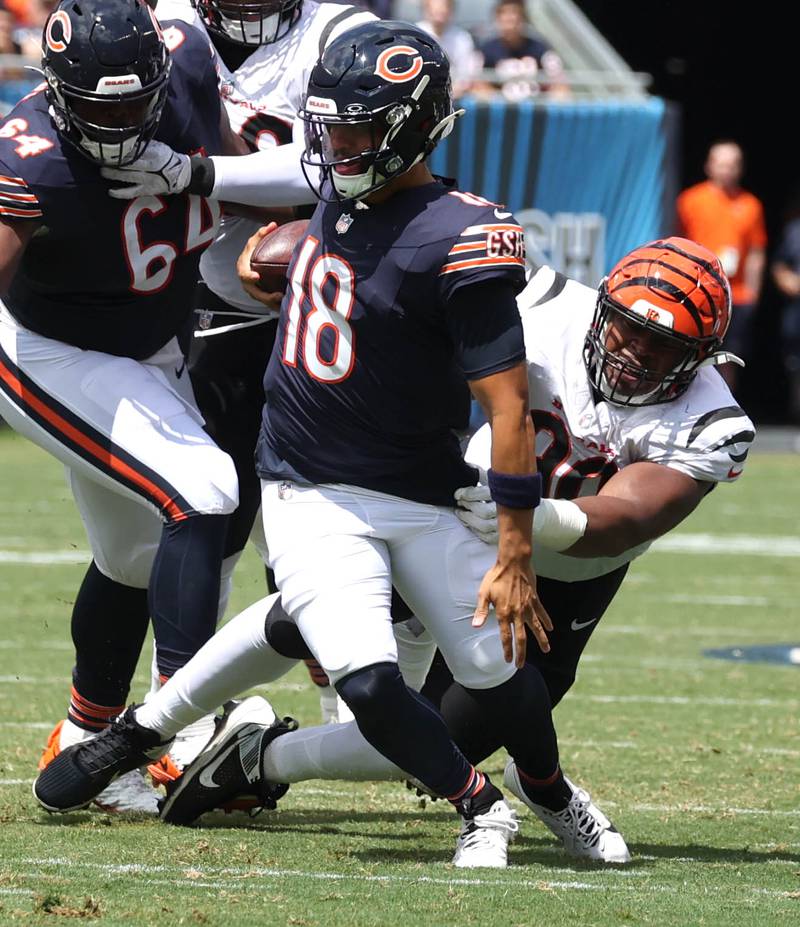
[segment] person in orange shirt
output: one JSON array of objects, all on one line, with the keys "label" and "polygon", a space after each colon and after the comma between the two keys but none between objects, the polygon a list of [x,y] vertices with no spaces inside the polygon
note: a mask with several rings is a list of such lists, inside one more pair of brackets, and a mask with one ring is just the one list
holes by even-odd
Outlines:
[{"label": "person in orange shirt", "polygon": [[[767,239],[763,207],[758,198],[740,186],[744,168],[744,157],[740,145],[732,140],[717,141],[710,146],[705,163],[707,180],[686,189],[679,194],[676,202],[680,235],[699,242],[717,254],[731,283],[733,309],[731,323],[726,340],[726,347],[731,353],[747,359],[753,336],[753,319],[760,295],[764,272]],[[737,368],[732,362],[720,366],[720,371],[731,389],[736,386]]]}]

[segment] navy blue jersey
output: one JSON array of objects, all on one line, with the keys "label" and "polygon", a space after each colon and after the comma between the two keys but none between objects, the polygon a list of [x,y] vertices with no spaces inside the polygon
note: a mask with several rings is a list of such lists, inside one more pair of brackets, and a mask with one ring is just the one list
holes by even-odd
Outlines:
[{"label": "navy blue jersey", "polygon": [[[293,256],[276,342],[265,376],[266,402],[257,457],[259,474],[266,478],[298,477],[312,483],[344,483],[432,504],[452,505],[455,488],[475,482],[475,471],[464,463],[452,426],[464,394],[466,381],[504,370],[524,360],[524,343],[514,297],[525,284],[523,231],[510,214],[478,197],[455,191],[438,182],[399,193],[380,206],[345,210],[337,204],[320,204]],[[482,296],[476,311],[465,297],[476,292]]]},{"label": "navy blue jersey", "polygon": [[[0,126],[0,216],[6,221],[31,221],[40,226],[29,243],[4,303],[22,325],[46,336],[81,347],[141,359],[151,356],[175,334],[191,311],[201,252],[214,240],[219,206],[198,196],[146,197],[118,201],[107,194],[113,183],[101,177],[99,168],[57,133],[41,86],[17,105]],[[212,155],[221,151],[220,110],[217,77],[206,38],[190,26],[177,23],[164,25],[164,35],[172,55],[168,97],[155,138],[184,153],[203,150]]]}]

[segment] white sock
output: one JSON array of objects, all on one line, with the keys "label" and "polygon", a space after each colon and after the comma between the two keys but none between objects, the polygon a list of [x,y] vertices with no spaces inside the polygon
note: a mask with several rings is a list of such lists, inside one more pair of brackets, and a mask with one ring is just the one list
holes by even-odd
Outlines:
[{"label": "white sock", "polygon": [[406,774],[376,750],[364,738],[354,721],[343,724],[330,724],[298,730],[279,736],[269,744],[264,754],[264,775],[272,782],[291,783],[312,779],[339,779],[355,781],[370,780],[394,780],[408,778]]},{"label": "white sock", "polygon": [[278,598],[278,594],[272,594],[250,606],[221,628],[201,649],[196,655],[141,706],[136,709],[135,718],[141,724],[160,733],[163,737],[169,737],[204,715],[215,710],[229,699],[254,686],[273,681],[284,675],[298,661],[279,655],[267,642],[263,628],[267,614]]}]

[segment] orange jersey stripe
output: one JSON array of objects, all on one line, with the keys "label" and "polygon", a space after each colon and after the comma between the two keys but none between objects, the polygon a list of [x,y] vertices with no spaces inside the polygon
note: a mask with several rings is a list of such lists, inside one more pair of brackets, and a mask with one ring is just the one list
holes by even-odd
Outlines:
[{"label": "orange jersey stripe", "polygon": [[472,251],[481,250],[486,250],[487,244],[485,240],[468,243],[464,243],[456,245],[450,250],[449,255]]},{"label": "orange jersey stripe", "polygon": [[29,194],[6,192],[0,190],[0,199],[23,202],[29,202],[38,203],[37,197],[33,194]]},{"label": "orange jersey stripe", "polygon": [[26,186],[26,182],[21,178],[0,175],[0,183],[5,183],[16,186]]},{"label": "orange jersey stripe", "polygon": [[43,216],[43,213],[41,209],[32,209],[24,210],[0,205],[0,215],[6,215],[24,218],[39,217]]}]

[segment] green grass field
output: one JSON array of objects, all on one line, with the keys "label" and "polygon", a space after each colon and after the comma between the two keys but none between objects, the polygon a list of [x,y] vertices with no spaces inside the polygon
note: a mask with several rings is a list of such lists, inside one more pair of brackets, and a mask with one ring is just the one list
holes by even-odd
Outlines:
[{"label": "green grass field", "polygon": [[[637,563],[586,652],[578,682],[556,714],[565,772],[588,788],[627,838],[635,860],[629,867],[604,871],[571,861],[539,823],[525,814],[508,870],[461,872],[448,865],[457,831],[456,816],[438,803],[424,806],[400,785],[314,782],[293,786],[276,811],[251,820],[242,815],[209,816],[201,829],[175,829],[147,819],[86,812],[52,818],[39,810],[29,790],[38,757],[51,726],[65,714],[72,661],[68,614],[84,568],[78,559],[87,546],[60,467],[33,446],[3,431],[0,445],[0,924],[50,924],[66,917],[106,925],[319,925],[325,927],[444,925],[763,925],[800,923],[800,666],[722,661],[704,658],[703,649],[799,642],[800,553],[798,457],[754,455],[739,485],[719,487],[664,548],[654,549]],[[297,670],[267,693],[280,714],[292,713],[304,724],[317,723],[319,705],[303,671]],[[258,560],[249,553],[237,575],[234,609],[262,595]],[[140,699],[148,683],[149,651],[141,662],[132,697]],[[485,766],[499,781],[504,758],[498,754]],[[702,552],[681,549],[699,534]]]}]

